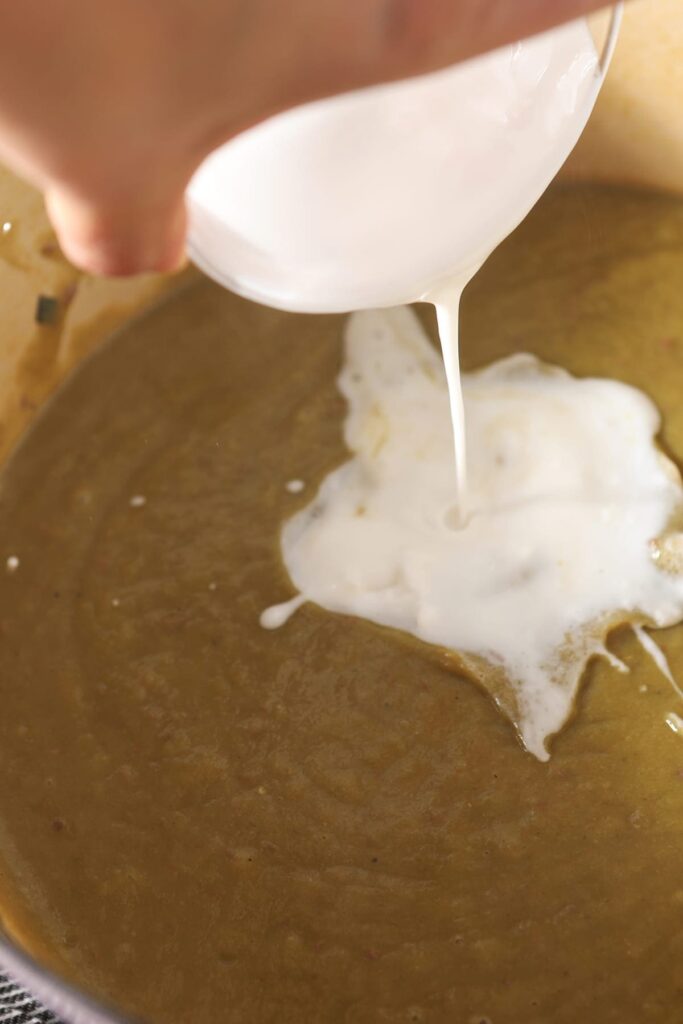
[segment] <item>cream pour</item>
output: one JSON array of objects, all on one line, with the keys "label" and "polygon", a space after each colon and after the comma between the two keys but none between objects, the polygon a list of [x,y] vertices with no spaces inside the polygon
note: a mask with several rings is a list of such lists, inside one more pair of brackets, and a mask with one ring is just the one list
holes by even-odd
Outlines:
[{"label": "cream pour", "polygon": [[408,632],[429,643],[478,658],[506,676],[514,696],[516,725],[528,750],[544,761],[548,756],[546,740],[567,721],[584,666],[592,656],[611,657],[603,644],[606,631],[615,620],[666,626],[683,619],[683,576],[659,569],[652,552],[683,500],[680,476],[654,443],[660,421],[656,408],[644,394],[617,381],[575,378],[526,354],[510,357],[462,378],[469,447],[468,519],[463,529],[452,529],[453,464],[448,391],[444,367],[411,310],[397,309],[353,314],[348,323],[344,366],[338,384],[349,405],[344,431],[352,459],[327,476],[312,503],[286,523],[282,535],[283,558],[300,598],[264,613],[263,625],[280,625],[303,600]]},{"label": "cream pour", "polygon": [[467,501],[467,454],[465,416],[459,353],[459,311],[463,291],[478,268],[474,267],[470,273],[460,279],[455,279],[447,290],[430,294],[427,298],[435,307],[444,367],[448,389],[455,469],[455,500],[450,523],[455,529],[466,524],[468,514]]}]

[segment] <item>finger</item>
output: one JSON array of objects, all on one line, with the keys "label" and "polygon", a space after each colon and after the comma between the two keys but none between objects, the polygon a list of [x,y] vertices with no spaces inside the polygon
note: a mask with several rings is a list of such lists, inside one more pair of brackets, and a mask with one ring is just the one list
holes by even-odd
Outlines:
[{"label": "finger", "polygon": [[49,190],[46,195],[47,210],[63,251],[73,264],[90,273],[111,276],[127,276],[145,272],[171,272],[183,266],[187,220],[183,190],[163,201],[154,198],[146,201],[137,196],[104,201],[86,199],[60,186]]},{"label": "finger", "polygon": [[[446,0],[367,0],[332,9],[317,3],[308,13],[315,21],[316,50],[308,61],[299,62],[294,92],[297,101],[318,98],[341,91],[408,77],[437,70],[496,48],[542,32],[562,23],[588,14],[608,5],[604,0]],[[299,32],[306,38],[303,24]]]},{"label": "finger", "polygon": [[[444,59],[449,55],[455,60],[465,59],[506,44],[535,35],[570,20],[584,16],[608,5],[606,0],[552,0],[517,0],[513,4],[506,0],[468,0],[457,3],[447,0],[427,0],[437,24],[443,19],[451,29],[450,37],[437,36],[437,43],[443,47]],[[399,7],[410,8],[413,17],[417,17],[418,7],[414,0],[392,0]]]}]

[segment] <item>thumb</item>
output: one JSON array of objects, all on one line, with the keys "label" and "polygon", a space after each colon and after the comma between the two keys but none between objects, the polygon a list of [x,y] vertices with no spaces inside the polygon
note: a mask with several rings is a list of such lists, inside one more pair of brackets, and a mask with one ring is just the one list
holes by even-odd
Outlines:
[{"label": "thumb", "polygon": [[47,210],[63,251],[72,263],[85,271],[99,275],[122,276],[145,272],[175,271],[183,265],[187,219],[183,189],[179,190],[162,200],[157,197],[146,198],[137,195],[109,198],[102,200],[87,198],[64,187],[54,186],[46,194]]}]

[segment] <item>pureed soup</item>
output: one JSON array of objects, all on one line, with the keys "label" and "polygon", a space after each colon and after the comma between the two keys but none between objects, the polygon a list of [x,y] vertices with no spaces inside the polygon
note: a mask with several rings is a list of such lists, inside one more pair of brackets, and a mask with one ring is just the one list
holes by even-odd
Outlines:
[{"label": "pureed soup", "polygon": [[[341,434],[347,408],[335,385],[343,356],[341,319],[288,316],[249,305],[204,282],[139,321],[83,365],[43,414],[3,472],[0,514],[5,555],[19,564],[0,578],[0,677],[2,681],[0,829],[2,919],[20,941],[70,978],[133,1014],[158,1022],[270,1021],[482,1021],[543,1024],[674,1022],[679,1007],[683,746],[666,721],[682,707],[671,686],[628,629],[609,636],[608,647],[631,671],[622,675],[601,659],[590,664],[572,722],[554,738],[545,764],[522,749],[511,724],[454,654],[393,629],[307,604],[281,630],[264,634],[258,616],[273,599],[294,594],[280,555],[280,526],[308,506],[326,477],[350,458]],[[683,448],[681,388],[683,207],[673,199],[578,188],[552,193],[483,270],[463,302],[463,361],[466,374],[523,350],[582,378],[613,378],[646,393],[663,415],[662,446],[673,460]],[[683,670],[680,630],[655,634],[676,677]],[[505,705],[507,691],[488,678],[494,696]]]},{"label": "pureed soup", "polygon": [[569,718],[580,678],[590,657],[602,654],[618,671],[628,670],[605,646],[605,637],[616,624],[631,623],[681,697],[664,657],[641,625],[671,626],[683,618],[683,490],[679,471],[654,441],[661,425],[657,410],[644,393],[615,380],[577,378],[528,354],[513,354],[463,378],[469,438],[467,519],[454,491],[446,380],[438,357],[415,315],[406,309],[353,314],[346,330],[344,367],[338,384],[349,405],[343,433],[354,457],[327,477],[310,504],[286,523],[282,535],[283,559],[301,596],[265,611],[260,620],[266,628],[284,624],[285,616],[309,599],[326,608],[404,630],[425,641],[478,660],[492,678],[507,683],[513,718],[527,749],[545,761],[548,740]]}]

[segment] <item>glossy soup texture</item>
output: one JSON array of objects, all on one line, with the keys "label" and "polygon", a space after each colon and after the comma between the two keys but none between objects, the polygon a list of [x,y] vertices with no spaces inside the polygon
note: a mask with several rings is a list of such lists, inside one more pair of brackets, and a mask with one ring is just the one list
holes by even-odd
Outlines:
[{"label": "glossy soup texture", "polygon": [[[262,609],[293,594],[279,555],[279,527],[345,455],[341,434],[344,407],[336,388],[342,320],[273,313],[200,281],[126,329],[81,366],[43,413],[3,471],[0,483],[0,557],[19,557],[15,572],[0,572],[0,906],[5,924],[27,948],[91,992],[153,1024],[329,1022],[333,1024],[675,1024],[683,995],[683,739],[664,724],[681,703],[627,630],[612,636],[611,647],[632,669],[626,676],[596,662],[587,672],[574,719],[554,741],[547,765],[526,754],[489,696],[456,672],[450,657],[387,629],[306,605],[284,629],[269,634],[258,625]],[[683,450],[683,204],[664,197],[582,188],[553,191],[493,257],[464,295],[462,340],[465,369],[526,349],[577,374],[616,377],[646,390],[664,413],[663,445],[675,459]],[[656,634],[676,674],[683,680],[683,629]],[[301,494],[285,487],[294,478],[306,481]]]}]

